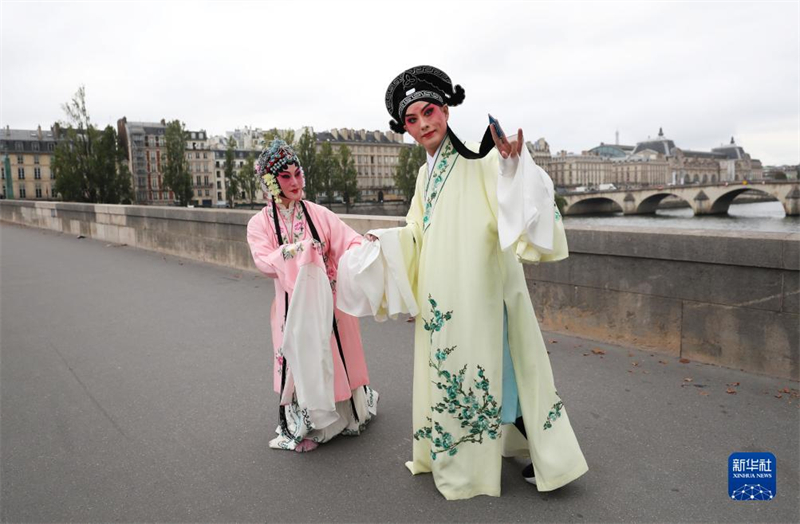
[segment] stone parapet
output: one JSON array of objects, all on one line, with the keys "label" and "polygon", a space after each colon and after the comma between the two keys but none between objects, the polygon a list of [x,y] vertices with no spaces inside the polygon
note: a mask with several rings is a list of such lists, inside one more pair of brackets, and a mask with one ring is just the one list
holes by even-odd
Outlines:
[{"label": "stone parapet", "polygon": [[[758,233],[667,229],[570,226],[566,218],[570,257],[559,263],[524,266],[529,290],[543,329],[609,342],[778,377],[800,380],[800,234]],[[0,201],[0,220],[63,232],[246,270],[255,270],[246,240],[246,224],[255,211],[17,201]],[[372,229],[404,225],[404,218],[372,215],[342,215],[343,220],[361,234]]]}]

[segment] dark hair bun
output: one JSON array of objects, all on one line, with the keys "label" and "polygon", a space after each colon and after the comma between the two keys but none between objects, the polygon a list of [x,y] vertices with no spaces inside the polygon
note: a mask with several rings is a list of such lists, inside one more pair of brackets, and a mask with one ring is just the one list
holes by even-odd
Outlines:
[{"label": "dark hair bun", "polygon": [[460,104],[464,101],[465,97],[465,91],[460,85],[456,85],[454,89],[454,93],[450,96],[447,102],[448,106],[456,106]]},{"label": "dark hair bun", "polygon": [[391,130],[397,133],[403,134],[406,131],[403,125],[395,120],[391,120],[389,123]]}]

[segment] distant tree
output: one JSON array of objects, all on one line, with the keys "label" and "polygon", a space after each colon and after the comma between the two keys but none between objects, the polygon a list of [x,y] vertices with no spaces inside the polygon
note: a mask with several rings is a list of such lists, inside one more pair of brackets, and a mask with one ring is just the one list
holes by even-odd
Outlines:
[{"label": "distant tree", "polygon": [[271,142],[276,138],[280,138],[290,145],[294,145],[295,134],[293,130],[281,131],[276,128],[271,129],[266,131],[263,136],[264,142],[265,142],[264,147],[268,147]]},{"label": "distant tree", "polygon": [[193,197],[192,180],[189,170],[189,164],[185,154],[187,134],[184,124],[177,119],[167,124],[165,133],[166,151],[165,164],[163,168],[163,185],[172,191],[177,199],[180,206],[187,206]]},{"label": "distant tree", "polygon": [[316,158],[316,176],[319,183],[318,187],[319,191],[325,195],[326,202],[329,208],[333,200],[335,187],[336,166],[337,162],[330,142],[323,142],[319,153]]},{"label": "distant tree", "polygon": [[399,153],[398,164],[394,176],[395,185],[403,194],[406,203],[410,203],[415,191],[417,175],[420,167],[426,163],[426,154],[424,148],[418,144],[412,147],[403,147]]},{"label": "distant tree", "polygon": [[296,152],[304,172],[304,176],[306,184],[305,191],[307,199],[316,203],[317,196],[321,191],[317,173],[316,138],[312,132],[306,130],[302,135],[296,145]]},{"label": "distant tree", "polygon": [[255,174],[255,156],[250,152],[243,166],[240,170],[238,178],[239,184],[250,203],[251,207],[254,205],[256,197],[261,189],[260,184]]},{"label": "distant tree", "polygon": [[559,211],[559,212],[563,217],[564,210],[567,205],[567,202],[565,198],[561,195],[556,194],[555,197],[555,202]]},{"label": "distant tree", "polygon": [[131,181],[131,175],[126,163],[127,153],[120,147],[116,129],[109,125],[101,133],[95,143],[96,154],[95,159],[98,178],[97,188],[99,197],[97,202],[110,203],[130,203],[132,194]]},{"label": "distant tree", "polygon": [[224,169],[224,173],[226,189],[226,196],[230,207],[235,207],[235,201],[240,192],[240,187],[239,178],[235,170],[235,149],[237,144],[234,138],[230,137],[227,143],[227,147],[225,155]]},{"label": "distant tree", "polygon": [[346,213],[349,213],[350,207],[354,202],[358,195],[357,180],[357,172],[351,151],[347,145],[342,145],[337,152],[335,166],[335,176],[334,181],[336,190],[341,194],[346,206]]},{"label": "distant tree", "polygon": [[62,106],[68,118],[68,122],[60,124],[58,128],[63,128],[65,137],[58,145],[55,152],[52,167],[55,178],[54,193],[60,194],[63,200],[96,203],[130,203],[131,187],[130,173],[125,163],[126,153],[118,144],[116,130],[109,125],[101,132],[92,125],[86,106],[85,97],[85,88],[81,86],[71,100]]}]

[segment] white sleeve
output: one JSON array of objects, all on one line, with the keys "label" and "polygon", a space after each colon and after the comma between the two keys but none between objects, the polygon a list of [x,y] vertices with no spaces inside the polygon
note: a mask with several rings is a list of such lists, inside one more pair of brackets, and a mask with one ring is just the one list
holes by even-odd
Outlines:
[{"label": "white sleeve", "polygon": [[554,190],[552,181],[545,171],[535,164],[527,148],[523,146],[523,150],[518,158],[500,158],[500,172],[498,178],[497,196],[498,200],[498,229],[501,249],[506,249],[519,240],[526,241],[542,253],[552,253],[554,249]]},{"label": "white sleeve", "polygon": [[356,317],[373,316],[379,307],[383,296],[384,268],[380,258],[380,244],[376,242],[362,242],[359,246],[355,246],[344,253],[340,259],[338,265],[336,306],[340,311]]},{"label": "white sleeve", "polygon": [[291,371],[299,406],[308,410],[309,417],[317,430],[321,429],[337,421],[339,417],[336,411],[334,397],[334,374],[331,349],[331,333],[333,318],[333,299],[330,284],[325,271],[316,264],[306,264],[300,268],[295,284],[288,311],[285,325],[282,352]]},{"label": "white sleeve", "polygon": [[401,228],[391,228],[371,231],[372,234],[379,238],[382,259],[385,270],[385,308],[389,317],[394,319],[400,313],[406,313],[415,316],[419,313],[415,297],[411,287],[404,263],[400,240],[400,234]]},{"label": "white sleeve", "polygon": [[337,277],[337,309],[354,316],[374,316],[377,321],[383,321],[389,318],[395,318],[400,313],[419,314],[404,265],[399,236],[400,227],[369,231],[379,240],[364,243],[347,251],[340,260]]}]

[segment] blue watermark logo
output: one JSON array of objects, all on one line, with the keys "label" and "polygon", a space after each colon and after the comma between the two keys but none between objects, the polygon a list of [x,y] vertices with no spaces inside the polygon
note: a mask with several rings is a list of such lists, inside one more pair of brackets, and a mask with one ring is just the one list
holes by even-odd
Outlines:
[{"label": "blue watermark logo", "polygon": [[729,496],[732,500],[745,501],[757,501],[771,500],[777,495],[776,484],[776,458],[772,453],[764,452],[756,453],[741,452],[731,454],[728,461],[728,470],[729,474],[728,491]]}]

